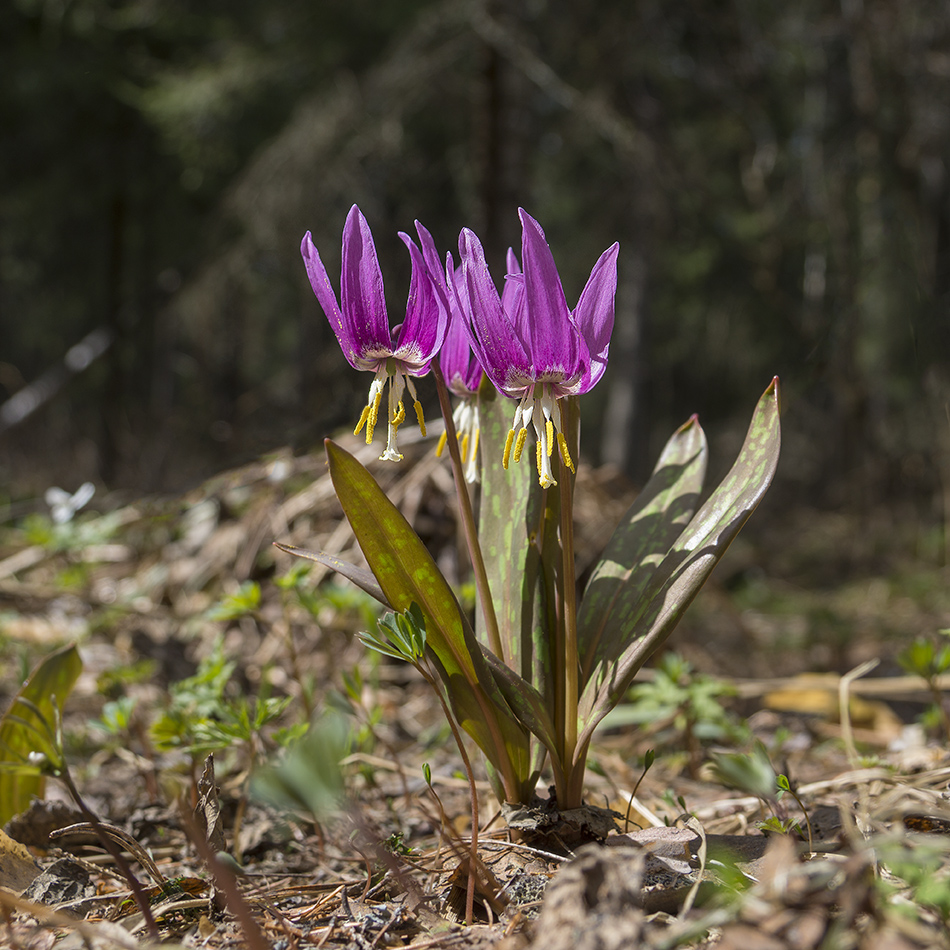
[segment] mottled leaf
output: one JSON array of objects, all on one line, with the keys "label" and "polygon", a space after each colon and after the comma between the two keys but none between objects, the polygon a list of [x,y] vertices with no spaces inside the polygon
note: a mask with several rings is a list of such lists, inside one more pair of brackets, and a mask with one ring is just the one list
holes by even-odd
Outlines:
[{"label": "mottled leaf", "polygon": [[622,653],[614,659],[604,657],[595,664],[582,696],[579,710],[582,729],[578,747],[585,748],[596,725],[621,698],[644,661],[662,644],[767,490],[776,469],[780,446],[779,394],[777,377],[760,399],[738,458],[723,481],[694,516],[650,579],[637,610],[625,622],[626,642]]},{"label": "mottled leaf", "polygon": [[480,451],[482,459],[481,480],[482,489],[479,513],[479,537],[507,664],[543,694],[547,694],[551,665],[550,651],[554,640],[550,633],[554,628],[554,573],[545,574],[543,564],[557,564],[558,492],[541,490],[530,447],[519,463],[511,462],[507,470],[501,465],[506,438],[511,425],[514,402],[498,395],[491,386],[483,386],[480,395]]},{"label": "mottled leaf", "polygon": [[707,450],[706,438],[694,415],[668,441],[650,479],[615,531],[590,577],[578,613],[578,636],[583,685],[596,663],[616,659],[627,645],[631,623],[650,580],[695,511],[706,470]]},{"label": "mottled leaf", "polygon": [[336,492],[360,546],[388,604],[397,612],[405,612],[417,603],[425,620],[427,643],[460,723],[495,765],[511,795],[524,784],[530,771],[528,734],[511,713],[484,660],[477,640],[465,621],[455,595],[420,539],[368,472],[353,456],[329,440],[325,441],[331,477]]}]

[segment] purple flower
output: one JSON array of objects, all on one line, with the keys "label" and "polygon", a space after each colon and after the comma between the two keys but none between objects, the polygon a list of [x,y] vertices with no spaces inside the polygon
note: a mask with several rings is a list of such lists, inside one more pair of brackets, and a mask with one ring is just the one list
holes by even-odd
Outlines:
[{"label": "purple flower", "polygon": [[340,305],[309,231],[303,238],[301,250],[312,288],[327,317],[348,362],[356,369],[375,372],[367,402],[355,431],[359,433],[365,424],[367,444],[371,444],[386,381],[390,382],[388,406],[388,442],[381,459],[397,461],[402,458],[396,448],[396,432],[406,415],[402,399],[404,390],[409,389],[421,431],[425,435],[423,414],[412,379],[429,373],[431,359],[441,347],[445,336],[448,314],[444,299],[429,275],[426,259],[437,255],[430,235],[417,221],[416,225],[426,258],[408,235],[399,233],[411,254],[412,272],[405,321],[390,331],[382,276],[370,228],[357,206],[352,205],[343,229],[341,291]]},{"label": "purple flower", "polygon": [[612,245],[598,258],[573,312],[568,307],[554,260],[539,223],[519,208],[523,231],[522,252],[523,272],[513,251],[508,250],[508,274],[500,298],[489,273],[481,243],[473,232],[464,228],[458,241],[462,267],[453,284],[457,300],[469,330],[472,347],[485,372],[498,390],[519,401],[505,447],[504,464],[507,468],[513,442],[515,462],[520,460],[530,422],[537,437],[537,465],[542,488],[556,484],[550,463],[555,437],[564,463],[574,469],[563,433],[559,399],[588,392],[600,379],[606,368],[610,337],[613,326],[619,244]]},{"label": "purple flower", "polygon": [[[462,460],[465,465],[465,480],[471,484],[479,481],[477,459],[480,431],[478,400],[478,391],[483,375],[482,367],[472,351],[467,332],[453,292],[447,298],[451,313],[449,324],[439,358],[448,389],[459,398],[453,414]],[[447,436],[444,431],[437,446],[436,455],[440,456],[444,448]]]}]

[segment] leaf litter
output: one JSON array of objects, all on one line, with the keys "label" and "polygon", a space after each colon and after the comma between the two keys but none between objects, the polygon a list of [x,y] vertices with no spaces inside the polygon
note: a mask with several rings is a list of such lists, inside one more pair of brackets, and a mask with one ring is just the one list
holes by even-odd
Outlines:
[{"label": "leaf litter", "polygon": [[[314,562],[301,569],[273,540],[362,564],[319,454],[297,457],[285,451],[213,479],[180,498],[149,498],[75,516],[82,529],[71,540],[67,524],[44,536],[41,514],[0,532],[0,647],[7,662],[0,686],[7,710],[28,668],[56,647],[78,641],[84,668],[62,713],[65,753],[84,798],[125,851],[165,945],[225,947],[573,947],[869,948],[946,947],[950,904],[950,762],[944,746],[927,742],[888,701],[927,703],[927,685],[916,677],[851,679],[841,702],[841,676],[723,678],[721,666],[754,670],[758,657],[721,651],[714,673],[731,686],[749,731],[790,779],[811,826],[788,795],[767,798],[724,788],[709,770],[711,739],[697,734],[701,765],[691,773],[689,744],[676,717],[637,726],[617,724],[598,736],[586,801],[620,817],[606,847],[592,843],[570,852],[555,835],[537,839],[530,823],[509,831],[482,775],[478,865],[471,868],[468,788],[437,704],[418,675],[406,666],[367,656],[356,635],[374,624],[374,604]],[[6,944],[26,948],[57,946],[138,947],[154,941],[127,882],[53,778],[44,794],[10,820],[0,844],[0,900]],[[463,594],[464,562],[455,535],[451,478],[426,443],[406,439],[407,466],[381,467],[355,438],[348,446],[373,472]],[[578,575],[592,564],[634,494],[613,472],[580,467],[577,500]],[[325,715],[338,710],[346,725],[341,745],[321,738],[302,771],[280,774],[283,804],[276,807],[269,763],[288,757],[294,726]],[[715,630],[727,590],[715,585],[679,635],[698,666],[704,661],[703,626]],[[946,603],[915,615],[918,634],[946,626]],[[469,872],[474,872],[476,924],[462,925]],[[765,609],[751,619],[758,641],[744,649],[762,654]],[[797,674],[821,661],[803,642]],[[630,801],[649,747],[658,755]],[[733,572],[750,551],[747,541],[733,559]],[[272,696],[290,703],[264,708]]]}]

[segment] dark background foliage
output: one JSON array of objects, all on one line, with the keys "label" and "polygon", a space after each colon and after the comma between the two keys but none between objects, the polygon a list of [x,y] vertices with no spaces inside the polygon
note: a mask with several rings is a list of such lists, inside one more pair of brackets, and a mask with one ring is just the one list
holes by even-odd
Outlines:
[{"label": "dark background foliage", "polygon": [[[621,241],[618,317],[608,375],[586,400],[584,454],[642,481],[668,432],[696,411],[710,433],[721,473],[762,390],[777,373],[784,386],[782,502],[834,506],[909,505],[926,524],[942,525],[950,489],[950,323],[950,8],[938,0],[808,0],[790,5],[754,0],[605,0],[585,5],[556,0],[319,0],[237,0],[196,4],[176,0],[13,0],[0,8],[0,446],[0,473],[13,498],[90,478],[115,489],[168,490],[282,444],[307,451],[338,426],[353,424],[370,379],[346,366],[306,281],[297,248],[308,228],[332,272],[338,265],[341,226],[349,205],[357,201],[373,227],[394,314],[404,305],[409,263],[395,233],[423,220],[442,249],[453,248],[463,224],[481,234],[500,278],[504,249],[519,238],[516,208],[523,205],[543,223],[572,303],[600,250]],[[97,329],[112,345],[86,369],[73,347]]]}]

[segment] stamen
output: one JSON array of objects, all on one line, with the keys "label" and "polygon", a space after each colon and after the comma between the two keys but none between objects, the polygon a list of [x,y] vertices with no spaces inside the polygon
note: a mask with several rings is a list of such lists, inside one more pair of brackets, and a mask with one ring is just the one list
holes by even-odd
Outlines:
[{"label": "stamen", "polygon": [[547,417],[545,427],[545,433],[546,437],[545,442],[545,448],[547,456],[551,457],[554,440],[554,427],[551,419]]},{"label": "stamen", "polygon": [[469,437],[467,433],[462,436],[460,446],[460,458],[463,463],[467,461],[468,457],[468,449]]},{"label": "stamen", "polygon": [[514,429],[510,429],[507,435],[503,458],[503,468],[507,470],[509,466],[509,458],[515,434]]},{"label": "stamen", "polygon": [[557,438],[558,444],[562,458],[565,464],[571,471],[571,472],[577,474],[569,452],[566,440],[562,432],[557,432]]},{"label": "stamen", "polygon": [[466,480],[470,483],[476,483],[479,479],[479,475],[477,465],[477,454],[479,439],[479,430],[476,426],[471,439],[471,454],[466,473]]},{"label": "stamen", "polygon": [[423,415],[423,409],[420,402],[417,398],[413,403],[416,414],[418,423],[422,436],[425,437],[427,433]]},{"label": "stamen", "polygon": [[[359,434],[363,427],[367,422],[370,412],[371,407],[368,405],[363,408],[359,421],[354,431],[354,435]],[[367,438],[367,443],[371,442],[371,438]]]},{"label": "stamen", "polygon": [[402,401],[399,401],[391,422],[391,426],[396,429],[405,421],[406,413],[404,405]]},{"label": "stamen", "polygon": [[376,392],[374,400],[369,408],[370,410],[366,425],[366,444],[372,443],[374,429],[377,423],[379,409],[382,397],[382,388],[379,388]]},{"label": "stamen", "polygon": [[527,435],[527,428],[522,428],[518,434],[514,452],[514,460],[516,463],[520,461]]},{"label": "stamen", "polygon": [[447,432],[443,430],[436,447],[436,457],[441,457],[443,451],[447,443]]}]

